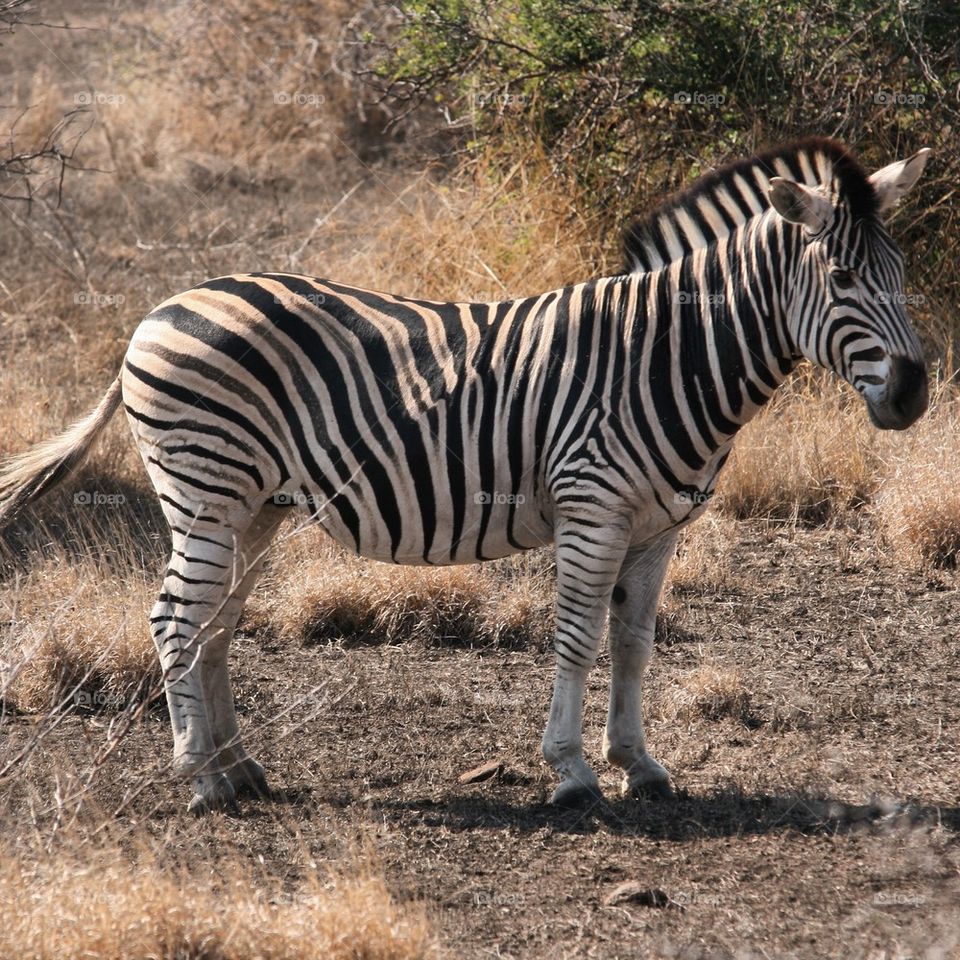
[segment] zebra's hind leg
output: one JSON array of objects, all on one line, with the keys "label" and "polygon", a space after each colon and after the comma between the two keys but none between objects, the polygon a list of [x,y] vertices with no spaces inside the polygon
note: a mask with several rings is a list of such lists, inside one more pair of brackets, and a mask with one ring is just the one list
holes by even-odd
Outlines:
[{"label": "zebra's hind leg", "polygon": [[[194,780],[195,794],[188,808],[195,812],[234,806],[236,792],[233,784],[220,765],[220,753],[211,719],[228,717],[217,665],[221,658],[224,675],[227,648],[241,605],[230,600],[246,578],[241,548],[256,511],[229,518],[219,510],[201,505],[184,503],[180,492],[178,501],[168,495],[164,505],[173,540],[173,550],[160,595],[151,617],[151,626],[160,661],[174,738],[173,770],[176,775]],[[218,690],[216,706],[210,703],[209,693]],[[203,676],[209,670],[210,680]]]},{"label": "zebra's hind leg", "polygon": [[550,801],[557,806],[582,806],[602,799],[597,776],[584,760],[582,732],[584,698],[587,674],[596,662],[611,595],[626,549],[618,530],[589,518],[585,524],[569,521],[558,527],[556,538],[557,580],[556,674],[549,718],[542,742],[543,756],[562,779]]},{"label": "zebra's hind leg", "polygon": [[217,751],[216,768],[226,775],[237,795],[247,792],[260,796],[270,796],[264,768],[246,752],[240,738],[228,668],[229,646],[246,601],[263,569],[267,550],[285,514],[281,509],[269,504],[264,506],[242,538],[241,546],[235,555],[239,569],[234,571],[233,579],[236,585],[229,593],[217,622],[217,629],[202,648],[202,678],[212,735]]},{"label": "zebra's hind leg", "polygon": [[202,532],[182,528],[172,522],[173,550],[160,595],[151,615],[151,627],[160,662],[174,740],[173,769],[175,775],[195,779],[196,795],[190,803],[190,810],[229,807],[235,803],[235,792],[228,779],[215,766],[217,751],[208,717],[202,670],[203,647],[230,588],[234,562],[233,534],[227,529],[212,530],[205,524]]},{"label": "zebra's hind leg", "polygon": [[630,796],[652,795],[672,796],[668,771],[647,753],[642,718],[642,678],[653,652],[656,613],[666,571],[675,549],[676,535],[671,534],[653,543],[627,553],[614,591],[610,609],[609,638],[612,671],[608,715],[603,744],[604,758],[625,771],[622,786],[622,794]]}]

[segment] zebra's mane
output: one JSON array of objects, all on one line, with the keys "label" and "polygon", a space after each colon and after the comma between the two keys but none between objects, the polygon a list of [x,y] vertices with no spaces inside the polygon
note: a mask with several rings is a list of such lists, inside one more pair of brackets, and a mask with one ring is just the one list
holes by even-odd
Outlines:
[{"label": "zebra's mane", "polygon": [[626,272],[642,272],[657,269],[732,232],[737,226],[760,214],[770,206],[767,193],[770,177],[779,176],[810,186],[825,185],[834,201],[847,203],[855,219],[869,219],[877,213],[877,197],[865,171],[851,152],[837,140],[820,137],[811,137],[777,146],[721,167],[702,176],[686,189],[676,194],[630,225],[625,231],[623,245]]}]

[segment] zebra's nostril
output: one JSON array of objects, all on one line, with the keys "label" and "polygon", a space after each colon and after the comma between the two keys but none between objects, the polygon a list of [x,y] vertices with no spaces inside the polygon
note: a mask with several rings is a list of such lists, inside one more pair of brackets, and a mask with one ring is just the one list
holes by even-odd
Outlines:
[{"label": "zebra's nostril", "polygon": [[894,357],[892,363],[892,369],[891,386],[898,395],[907,395],[918,392],[926,386],[927,372],[924,365],[908,358],[902,357]]},{"label": "zebra's nostril", "polygon": [[894,357],[892,362],[889,386],[890,405],[905,419],[915,420],[926,408],[928,403],[928,391],[927,372],[924,365],[906,357]]}]

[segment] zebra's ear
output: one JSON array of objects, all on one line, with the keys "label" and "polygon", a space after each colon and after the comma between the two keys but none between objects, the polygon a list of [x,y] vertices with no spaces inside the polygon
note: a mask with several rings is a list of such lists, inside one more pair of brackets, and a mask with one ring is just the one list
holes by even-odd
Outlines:
[{"label": "zebra's ear", "polygon": [[773,207],[782,217],[790,222],[800,224],[812,233],[818,233],[831,221],[834,209],[827,199],[801,184],[779,177],[772,177],[770,181],[769,198]]},{"label": "zebra's ear", "polygon": [[877,195],[880,213],[885,212],[895,205],[903,195],[913,187],[922,173],[930,152],[930,148],[924,148],[906,160],[895,162],[876,171],[868,178]]}]

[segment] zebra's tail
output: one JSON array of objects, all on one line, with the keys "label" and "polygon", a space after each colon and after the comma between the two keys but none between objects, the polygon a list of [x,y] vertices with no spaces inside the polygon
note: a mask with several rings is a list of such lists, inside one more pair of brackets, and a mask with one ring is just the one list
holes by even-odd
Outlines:
[{"label": "zebra's tail", "polygon": [[84,461],[94,441],[112,417],[121,401],[121,379],[119,374],[95,409],[58,436],[42,441],[27,451],[0,464],[0,529],[4,526],[25,506],[57,485]]}]

